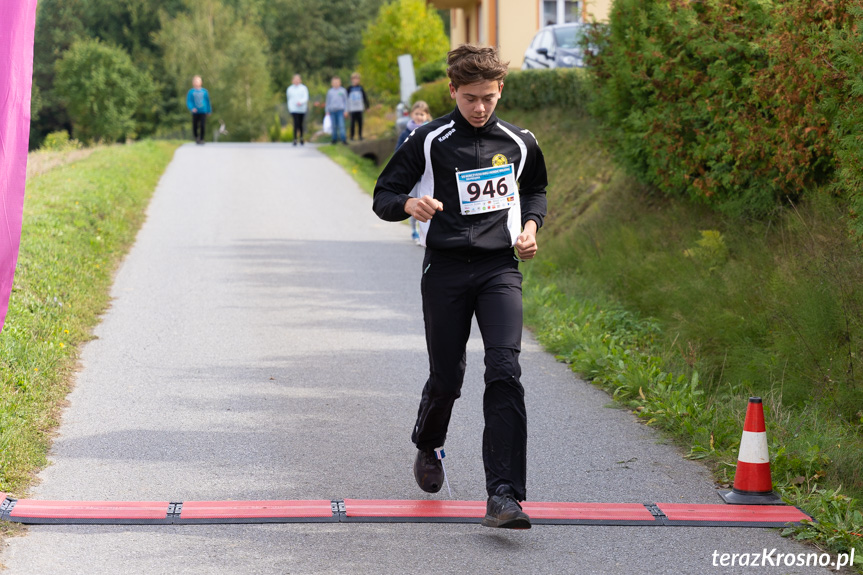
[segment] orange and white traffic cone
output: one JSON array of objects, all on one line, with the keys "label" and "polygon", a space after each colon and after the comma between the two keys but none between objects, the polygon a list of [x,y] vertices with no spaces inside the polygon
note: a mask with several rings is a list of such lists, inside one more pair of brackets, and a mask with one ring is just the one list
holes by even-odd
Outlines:
[{"label": "orange and white traffic cone", "polygon": [[772,490],[772,485],[766,431],[762,401],[761,397],[750,397],[745,419],[733,489],[719,492],[720,497],[728,504],[769,505],[783,504],[782,500]]}]

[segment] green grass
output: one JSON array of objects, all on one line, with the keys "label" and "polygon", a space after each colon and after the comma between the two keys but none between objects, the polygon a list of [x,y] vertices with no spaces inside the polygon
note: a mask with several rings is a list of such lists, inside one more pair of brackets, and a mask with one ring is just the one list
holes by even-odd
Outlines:
[{"label": "green grass", "polygon": [[645,423],[665,430],[689,450],[689,456],[711,465],[719,483],[732,483],[748,396],[764,397],[775,489],[787,499],[813,513],[819,524],[795,530],[797,535],[834,551],[863,550],[863,364],[863,261],[859,247],[847,238],[843,206],[836,198],[814,192],[812,203],[777,212],[769,222],[727,220],[703,208],[661,198],[625,176],[604,153],[592,120],[553,111],[518,113],[513,122],[531,127],[540,140],[549,167],[550,217],[540,236],[539,257],[525,270],[526,321],[547,348],[639,415]]},{"label": "green grass", "polygon": [[109,289],[117,266],[130,247],[144,218],[146,207],[160,177],[172,157],[178,143],[145,141],[140,143],[99,148],[85,158],[65,164],[61,161],[27,181],[21,246],[6,324],[0,335],[0,490],[20,496],[24,495],[36,471],[45,464],[52,429],[56,426],[62,404],[69,389],[80,346],[92,337],[90,332],[109,303]]},{"label": "green grass", "polygon": [[[555,109],[505,112],[503,117],[536,133],[549,169],[549,215],[538,237],[539,257],[523,267],[525,274],[525,319],[546,349],[636,413],[644,423],[662,430],[714,471],[718,484],[732,484],[748,397],[755,394],[764,397],[774,487],[787,500],[811,512],[818,522],[784,532],[838,553],[855,547],[858,561],[863,560],[863,392],[863,366],[859,365],[863,336],[863,263],[858,247],[847,239],[842,206],[831,196],[814,194],[818,201],[778,212],[770,222],[731,221],[700,207],[667,200],[631,180],[615,166],[597,136],[598,128],[591,118]],[[370,192],[374,173],[359,183]]]},{"label": "green grass", "polygon": [[320,151],[329,157],[344,169],[350,175],[354,178],[363,190],[372,195],[372,193],[379,174],[385,162],[380,166],[375,165],[375,163],[369,159],[360,157],[349,150],[349,148],[343,145],[335,145],[329,144],[318,147]]}]

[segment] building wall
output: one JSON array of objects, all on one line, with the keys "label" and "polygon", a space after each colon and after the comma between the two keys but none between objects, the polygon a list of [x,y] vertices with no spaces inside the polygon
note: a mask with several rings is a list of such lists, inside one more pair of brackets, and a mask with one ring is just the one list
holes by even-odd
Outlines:
[{"label": "building wall", "polygon": [[[451,48],[466,43],[498,46],[502,60],[509,61],[511,69],[520,69],[523,62],[524,52],[540,27],[541,0],[440,0],[437,4],[444,8],[451,8]],[[607,21],[613,0],[584,0],[583,16],[585,20]]]},{"label": "building wall", "polygon": [[584,20],[589,21],[596,20],[602,22],[607,22],[609,17],[613,0],[587,0],[584,7],[583,14],[585,15]]},{"label": "building wall", "polygon": [[511,69],[521,69],[525,50],[529,45],[539,28],[539,0],[498,0],[498,44],[501,58],[505,61],[509,60]]}]

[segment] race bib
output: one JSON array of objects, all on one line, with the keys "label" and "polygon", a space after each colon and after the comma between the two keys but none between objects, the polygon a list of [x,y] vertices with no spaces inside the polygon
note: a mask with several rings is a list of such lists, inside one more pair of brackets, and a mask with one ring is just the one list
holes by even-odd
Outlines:
[{"label": "race bib", "polygon": [[460,198],[462,215],[473,215],[510,208],[517,200],[517,185],[514,174],[514,168],[511,163],[506,165],[460,172],[456,172],[457,184]]}]

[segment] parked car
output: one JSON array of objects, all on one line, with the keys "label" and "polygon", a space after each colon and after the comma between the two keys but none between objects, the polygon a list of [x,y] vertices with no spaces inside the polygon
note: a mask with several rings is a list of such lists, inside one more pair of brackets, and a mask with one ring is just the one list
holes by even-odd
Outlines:
[{"label": "parked car", "polygon": [[582,43],[582,39],[587,30],[587,24],[579,23],[571,23],[548,26],[538,31],[525,53],[522,69],[548,69],[585,66]]}]

